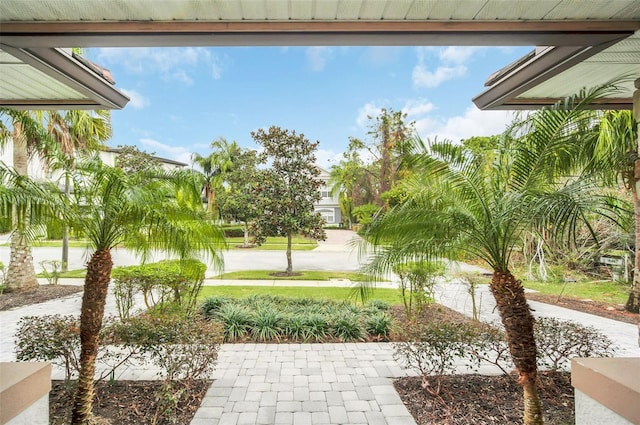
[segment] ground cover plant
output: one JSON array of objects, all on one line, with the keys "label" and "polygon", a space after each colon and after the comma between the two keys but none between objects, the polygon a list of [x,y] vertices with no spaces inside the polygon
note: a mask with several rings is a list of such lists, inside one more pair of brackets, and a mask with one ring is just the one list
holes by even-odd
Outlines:
[{"label": "ground cover plant", "polygon": [[203,316],[222,323],[224,327],[224,338],[226,342],[239,342],[249,340],[260,342],[283,342],[287,341],[306,342],[388,340],[391,330],[392,320],[389,311],[391,306],[379,300],[359,307],[350,302],[307,298],[294,298],[261,294],[255,294],[244,298],[235,298],[227,296],[217,296],[206,298],[201,305],[201,312]]}]

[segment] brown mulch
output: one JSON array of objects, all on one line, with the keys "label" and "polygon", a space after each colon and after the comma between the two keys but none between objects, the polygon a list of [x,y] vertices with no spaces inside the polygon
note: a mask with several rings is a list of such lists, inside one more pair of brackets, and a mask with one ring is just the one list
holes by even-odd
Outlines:
[{"label": "brown mulch", "polygon": [[0,311],[10,310],[17,307],[44,302],[49,300],[63,297],[83,291],[83,286],[79,285],[40,285],[37,289],[11,292],[3,292],[0,296]]},{"label": "brown mulch", "polygon": [[623,305],[612,305],[608,303],[590,300],[584,300],[579,298],[564,296],[558,301],[557,295],[547,295],[536,293],[526,293],[527,299],[546,303],[570,309],[632,324],[638,324],[640,320],[640,315],[626,311]]},{"label": "brown mulch", "polygon": [[[404,403],[419,425],[457,425],[522,424],[522,414],[523,410],[522,391],[513,378],[503,376],[461,375],[444,376],[440,395],[436,397],[429,395],[421,386],[420,377],[408,377],[395,380],[394,385]],[[574,423],[574,409],[573,390],[568,372],[541,372],[539,388],[545,423],[554,425]]]},{"label": "brown mulch", "polygon": [[[93,413],[97,418],[99,424],[104,425],[108,424],[117,425],[125,424],[130,425],[147,425],[153,423],[160,425],[171,424],[189,424],[198,408],[211,382],[204,380],[197,380],[188,382],[177,382],[175,387],[169,390],[164,387],[165,383],[161,381],[115,381],[111,382],[101,381],[96,383]],[[52,381],[52,389],[49,395],[50,425],[61,425],[69,423],[73,396],[75,390],[73,381],[69,383],[62,381]]]}]

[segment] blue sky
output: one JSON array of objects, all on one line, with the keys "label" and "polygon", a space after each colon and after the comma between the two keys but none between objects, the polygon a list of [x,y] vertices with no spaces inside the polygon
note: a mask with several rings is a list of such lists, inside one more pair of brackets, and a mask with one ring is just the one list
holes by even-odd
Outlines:
[{"label": "blue sky", "polygon": [[84,55],[111,70],[117,87],[132,98],[124,110],[112,111],[113,137],[108,145],[133,145],[162,157],[188,162],[192,152],[208,155],[210,142],[219,137],[237,141],[242,147],[257,148],[250,135],[250,131],[275,125],[302,133],[312,141],[320,141],[318,159],[320,165],[327,167],[338,161],[351,136],[367,141],[368,115],[375,116],[382,107],[405,111],[423,138],[449,138],[455,141],[475,135],[489,135],[501,132],[512,117],[508,111],[481,112],[472,105],[471,98],[482,91],[484,82],[491,73],[525,54],[531,47],[252,47],[191,48],[114,48],[88,49]]}]

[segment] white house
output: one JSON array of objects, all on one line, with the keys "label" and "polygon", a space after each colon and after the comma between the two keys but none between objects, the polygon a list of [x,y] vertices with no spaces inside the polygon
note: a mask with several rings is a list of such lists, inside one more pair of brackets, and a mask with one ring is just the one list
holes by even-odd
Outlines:
[{"label": "white house", "polygon": [[[57,180],[57,176],[52,175],[43,162],[36,154],[29,159],[28,166],[28,175],[32,178],[44,180]],[[110,166],[115,166],[116,159],[122,149],[107,147],[99,152],[100,159],[106,164]],[[0,160],[10,167],[13,165],[13,146],[10,140],[0,151]],[[161,162],[163,168],[169,170],[186,167],[188,164],[161,157],[153,157]]]},{"label": "white house", "polygon": [[320,213],[325,220],[328,226],[339,226],[342,220],[339,202],[338,195],[332,195],[329,184],[330,173],[326,170],[318,166],[321,172],[319,177],[322,181],[320,188],[321,199],[314,205],[314,210]]}]

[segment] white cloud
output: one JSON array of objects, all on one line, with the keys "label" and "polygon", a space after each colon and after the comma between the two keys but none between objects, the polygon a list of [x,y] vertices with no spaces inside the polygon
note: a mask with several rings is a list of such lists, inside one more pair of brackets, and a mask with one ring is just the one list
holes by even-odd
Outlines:
[{"label": "white cloud", "polygon": [[452,67],[444,66],[437,67],[436,71],[429,71],[424,64],[420,63],[414,67],[412,74],[412,78],[414,86],[419,87],[431,88],[436,87],[446,81],[464,76],[466,74],[467,70],[466,66],[460,65]]},{"label": "white cloud", "polygon": [[432,103],[425,99],[419,99],[417,100],[411,100],[407,101],[405,105],[402,109],[402,112],[406,114],[409,119],[415,119],[414,116],[425,114],[434,110],[435,106]]},{"label": "white cloud", "polygon": [[155,151],[157,156],[166,158],[185,163],[190,164],[191,160],[192,153],[184,147],[180,146],[171,146],[157,141],[153,139],[147,138],[143,138],[139,140],[143,146],[147,147]]},{"label": "white cloud", "polygon": [[338,164],[342,157],[342,153],[336,153],[335,151],[324,149],[318,149],[316,153],[316,161],[317,165],[318,165],[326,170],[330,170],[331,166]]},{"label": "white cloud", "polygon": [[416,120],[416,129],[423,139],[432,139],[436,137],[441,140],[448,139],[455,142],[475,136],[488,136],[502,133],[513,119],[514,115],[513,111],[482,111],[471,105],[462,116],[456,116],[443,119],[428,117],[422,119]]},{"label": "white cloud", "polygon": [[141,109],[149,105],[148,99],[138,92],[134,90],[129,90],[124,88],[120,89],[124,94],[130,98],[128,105],[135,109]]},{"label": "white cloud", "polygon": [[367,125],[370,123],[370,117],[375,117],[381,113],[382,107],[377,106],[373,103],[368,103],[359,109],[358,114],[356,121],[358,126],[362,129],[366,129]]},{"label": "white cloud", "polygon": [[448,46],[450,47],[443,48],[438,51],[438,56],[443,62],[447,63],[462,64],[468,62],[472,55],[482,49],[482,47],[464,46]]},{"label": "white cloud", "polygon": [[128,72],[147,75],[157,74],[166,80],[176,80],[188,84],[192,84],[193,80],[190,75],[196,67],[203,65],[210,66],[212,70],[211,77],[215,79],[220,79],[228,58],[220,57],[206,48],[200,47],[193,47],[179,48],[174,47],[170,48],[98,48],[97,60],[104,65],[116,64],[125,68]]},{"label": "white cloud", "polygon": [[306,55],[307,61],[310,67],[314,71],[322,71],[325,67],[327,62],[333,55],[333,49],[329,47],[325,46],[314,46],[306,49]]},{"label": "white cloud", "polygon": [[[452,47],[437,48],[431,47],[420,47],[416,49],[418,62],[413,69],[412,74],[412,80],[415,87],[426,88],[434,88],[446,81],[466,76],[468,68],[467,66],[473,55],[485,48],[477,47],[451,46]],[[432,65],[427,64],[428,57],[437,57],[439,62]]]}]

